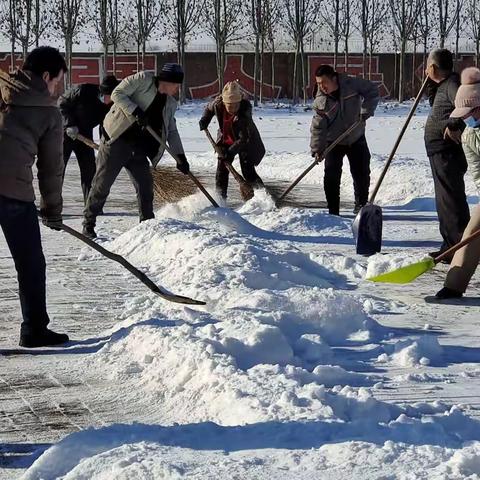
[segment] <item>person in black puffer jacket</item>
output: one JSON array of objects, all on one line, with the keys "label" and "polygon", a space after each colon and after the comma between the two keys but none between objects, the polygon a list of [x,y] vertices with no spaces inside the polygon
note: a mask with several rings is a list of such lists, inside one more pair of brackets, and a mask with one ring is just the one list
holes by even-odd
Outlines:
[{"label": "person in black puffer jacket", "polygon": [[461,144],[461,135],[465,125],[462,119],[451,119],[450,115],[455,107],[455,98],[460,82],[460,76],[453,71],[453,57],[451,52],[445,49],[435,49],[430,54],[427,61],[426,75],[430,78],[430,83],[428,91],[429,100],[432,108],[426,123],[424,136],[426,149],[430,162],[434,183],[437,212],[440,224],[440,232],[443,238],[443,242],[439,251],[430,253],[435,257],[459,241],[468,222],[470,217],[465,191],[464,176],[467,169],[467,162]]},{"label": "person in black puffer jacket", "polygon": [[105,77],[100,85],[94,84],[83,84],[73,87],[60,98],[59,107],[64,119],[64,163],[66,169],[70,156],[74,151],[80,171],[82,190],[85,204],[88,196],[96,169],[95,164],[95,155],[93,149],[76,138],[79,133],[92,141],[93,137],[93,129],[102,124],[104,119],[110,108],[111,104],[110,96],[119,82],[112,74]]}]

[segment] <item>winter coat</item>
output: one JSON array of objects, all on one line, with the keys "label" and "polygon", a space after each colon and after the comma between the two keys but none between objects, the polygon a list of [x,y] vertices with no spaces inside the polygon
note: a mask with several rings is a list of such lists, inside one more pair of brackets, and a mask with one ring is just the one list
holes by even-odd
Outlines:
[{"label": "winter coat", "polygon": [[[138,106],[145,112],[154,100],[158,91],[157,88],[156,78],[152,72],[144,72],[142,71],[123,79],[120,84],[116,87],[112,93],[111,98],[114,103],[104,120],[103,127],[108,136],[107,143],[111,144],[136,122],[133,113]],[[174,154],[184,154],[183,146],[176,125],[175,114],[177,107],[177,101],[171,96],[167,95],[167,99],[163,112],[163,118],[162,139],[167,142]],[[156,164],[163,155],[165,149],[159,145],[158,153],[152,163]]]},{"label": "winter coat", "polygon": [[471,173],[477,189],[480,193],[480,128],[474,128],[466,127],[462,134],[462,145],[468,165],[468,169]]},{"label": "winter coat", "polygon": [[83,84],[72,88],[61,97],[59,103],[60,110],[64,119],[64,126],[69,127],[76,126],[82,135],[92,138],[93,129],[102,123],[108,111],[109,107],[99,99],[99,86],[92,84]]},{"label": "winter coat", "polygon": [[[371,81],[355,77],[350,77],[344,74],[338,74],[339,89],[329,96],[318,89],[313,105],[314,114],[311,125],[311,140],[310,145],[312,154],[320,153],[330,144],[334,141],[352,125],[360,119],[360,115],[373,116],[379,101],[379,91],[377,86]],[[339,144],[348,146],[354,143],[365,134],[365,121],[358,126]]]},{"label": "winter coat", "polygon": [[[233,120],[233,130],[235,137],[235,141],[228,149],[229,156],[233,157],[239,153],[240,158],[253,164],[258,165],[265,155],[265,148],[259,132],[252,118],[252,107],[250,101],[243,99],[240,104],[240,107]],[[223,119],[225,108],[221,96],[219,96],[207,105],[200,121],[200,125],[206,128],[210,123],[213,117],[216,116],[219,126],[217,137],[217,143],[222,143],[223,139]]]},{"label": "winter coat", "polygon": [[37,156],[37,173],[41,198],[41,213],[48,218],[59,218],[62,210],[62,189],[64,164],[63,157],[63,136],[62,117],[57,105],[57,99],[51,96],[44,81],[41,77],[26,71],[21,71],[11,74],[0,71],[0,90],[1,94],[0,115],[0,195],[25,202],[35,201],[32,167]]},{"label": "winter coat", "polygon": [[428,156],[448,150],[457,150],[462,154],[460,146],[448,138],[444,140],[444,132],[447,127],[453,130],[463,129],[465,125],[461,119],[450,119],[450,115],[455,107],[455,98],[460,82],[460,76],[456,73],[452,73],[448,78],[437,84],[434,82],[429,82],[427,92],[431,106],[431,110],[425,125],[424,137],[427,154]]}]

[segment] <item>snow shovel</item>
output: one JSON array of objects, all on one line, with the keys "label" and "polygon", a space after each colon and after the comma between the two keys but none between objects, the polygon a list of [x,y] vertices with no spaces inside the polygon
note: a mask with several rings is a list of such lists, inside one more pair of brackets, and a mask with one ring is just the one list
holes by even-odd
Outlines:
[{"label": "snow shovel", "polygon": [[129,263],[125,258],[106,249],[81,233],[62,223],[61,226],[62,230],[77,238],[104,256],[119,263],[135,276],[153,292],[165,300],[176,303],[192,305],[206,305],[206,302],[196,300],[191,298],[173,294],[166,291],[154,283],[142,272]]},{"label": "snow shovel", "polygon": [[279,206],[281,202],[295,187],[315,166],[323,161],[328,153],[332,150],[345,138],[356,128],[361,124],[361,119],[353,124],[323,151],[320,157],[315,159],[304,172],[298,176],[284,192],[280,196],[275,202],[277,207]]},{"label": "snow shovel", "polygon": [[399,145],[421,99],[427,85],[428,77],[426,77],[417,95],[407,118],[397,139],[367,204],[360,209],[352,225],[352,230],[356,243],[356,250],[357,254],[368,256],[372,255],[381,251],[382,235],[382,211],[381,207],[373,203]]},{"label": "snow shovel", "polygon": [[[241,195],[243,200],[247,201],[254,197],[254,191],[251,185],[248,184],[242,175],[241,176],[229,161],[223,160],[224,164],[229,171],[233,176],[239,185]],[[216,152],[220,157],[223,153],[220,148],[214,140],[209,131],[207,127],[205,130],[206,135],[213,147]]]},{"label": "snow shovel", "polygon": [[[179,160],[169,147],[157,133],[153,129],[151,126],[147,125],[146,129],[159,144],[173,157],[178,165]],[[207,198],[210,202],[215,208],[219,208],[218,204],[208,192],[196,177],[190,172],[187,175],[194,183],[198,188]]]},{"label": "snow shovel", "polygon": [[478,230],[463,240],[453,246],[441,254],[434,258],[431,257],[416,263],[387,272],[374,277],[367,278],[369,281],[381,283],[388,283],[405,284],[411,282],[424,273],[432,269],[440,262],[474,240],[480,237],[480,230]]}]

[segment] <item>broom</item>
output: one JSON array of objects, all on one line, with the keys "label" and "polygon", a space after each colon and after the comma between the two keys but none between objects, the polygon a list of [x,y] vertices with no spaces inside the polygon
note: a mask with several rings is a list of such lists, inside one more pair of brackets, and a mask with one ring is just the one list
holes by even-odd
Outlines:
[{"label": "broom", "polygon": [[[196,189],[195,185],[175,168],[163,166],[151,167],[151,172],[153,181],[155,200],[161,203],[174,203],[182,199],[195,193]],[[79,133],[76,138],[86,145],[96,150],[99,150],[99,145],[95,142]]]},{"label": "broom", "polygon": [[[254,197],[254,191],[252,186],[248,184],[244,178],[237,171],[230,162],[224,160],[224,164],[229,171],[237,182],[239,186],[241,195],[243,200],[247,201]],[[207,127],[205,130],[206,135],[213,147],[215,151],[220,157],[223,153],[220,148],[214,140],[209,131]]]}]

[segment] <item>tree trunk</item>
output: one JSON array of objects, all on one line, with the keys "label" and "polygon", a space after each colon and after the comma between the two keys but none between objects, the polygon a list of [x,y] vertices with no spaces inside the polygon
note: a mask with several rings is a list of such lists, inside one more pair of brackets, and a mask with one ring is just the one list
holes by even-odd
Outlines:
[{"label": "tree trunk", "polygon": [[264,42],[264,38],[263,35],[261,39],[260,60],[260,78],[259,95],[259,99],[261,105],[263,102],[263,96],[264,76],[264,47],[265,49]]},{"label": "tree trunk", "polygon": [[305,59],[304,44],[303,39],[302,37],[301,44],[301,57],[302,77],[302,82],[303,100],[303,104],[306,105],[307,101],[306,77],[306,64]]},{"label": "tree trunk", "polygon": [[298,88],[297,83],[298,85],[298,71],[297,73],[298,67],[298,55],[299,51],[298,42],[298,38],[296,41],[296,46],[294,58],[294,67],[293,78],[293,82],[292,101],[293,105],[296,105],[298,96],[297,94]]},{"label": "tree trunk", "polygon": [[276,101],[275,81],[275,48],[273,44],[272,43],[271,62],[271,73],[272,93],[272,101]]},{"label": "tree trunk", "polygon": [[116,41],[112,43],[114,44],[113,45],[112,60],[113,74],[116,78],[117,74],[117,43]]},{"label": "tree trunk", "polygon": [[[254,106],[258,106],[257,85],[259,78],[258,71],[259,73],[259,39],[258,30],[255,35],[255,42],[254,65],[254,83],[253,94]],[[257,27],[258,29],[258,24]]]},{"label": "tree trunk", "polygon": [[406,40],[404,37],[401,41],[400,61],[399,70],[399,101],[402,102],[404,101],[405,93],[405,60],[406,44]]}]

